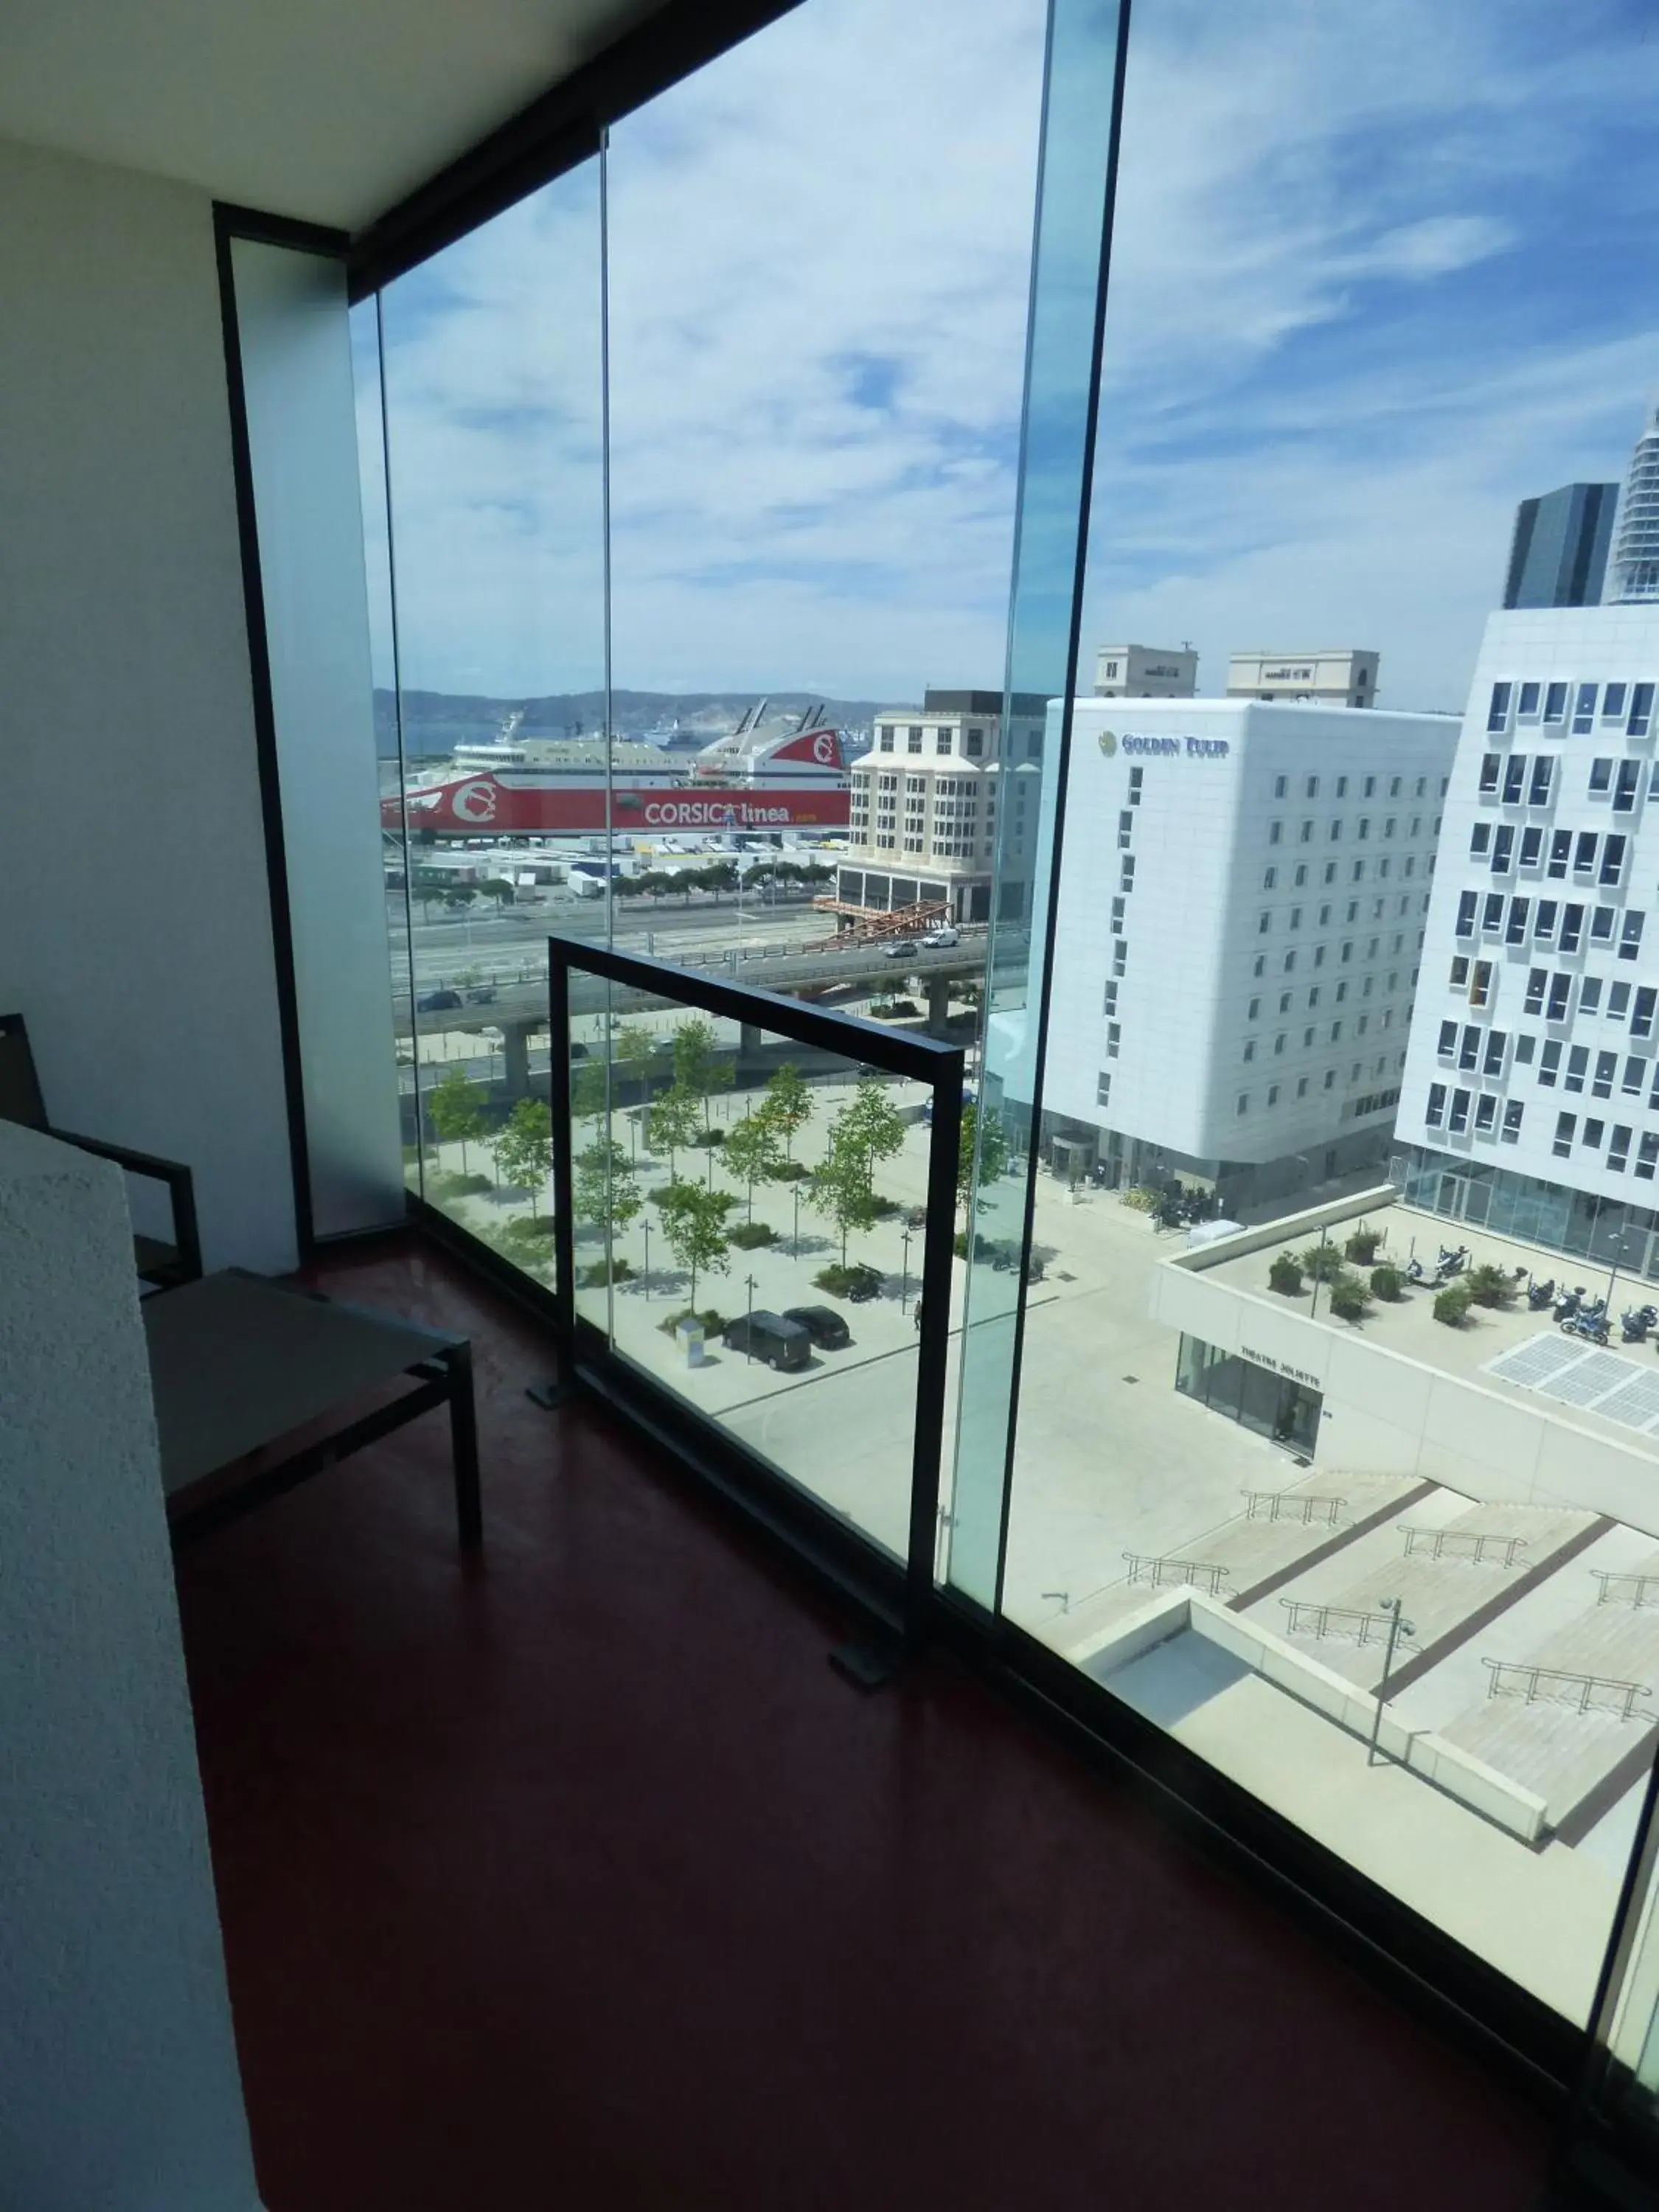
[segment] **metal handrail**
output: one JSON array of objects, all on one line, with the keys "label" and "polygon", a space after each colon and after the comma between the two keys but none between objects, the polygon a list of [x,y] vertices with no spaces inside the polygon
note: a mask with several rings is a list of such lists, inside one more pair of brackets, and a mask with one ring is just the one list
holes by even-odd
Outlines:
[{"label": "metal handrail", "polygon": [[1481,1563],[1486,1556],[1486,1547],[1502,1547],[1504,1556],[1502,1563],[1506,1569],[1512,1566],[1520,1554],[1528,1547],[1529,1540],[1523,1537],[1503,1536],[1492,1532],[1413,1527],[1403,1527],[1407,1556],[1416,1549],[1419,1538],[1430,1543],[1432,1559],[1440,1559],[1448,1546],[1468,1544],[1474,1547],[1468,1555],[1473,1564]]},{"label": "metal handrail", "polygon": [[[1290,1614],[1289,1633],[1308,1632],[1318,1640],[1343,1632],[1331,1628],[1332,1622],[1359,1624],[1356,1640],[1362,1647],[1373,1640],[1373,1636],[1385,1638],[1393,1624],[1392,1615],[1361,1608],[1283,1597],[1279,1601]],[[1309,1628],[1304,1616],[1312,1620]],[[1407,1641],[1402,1631],[1400,1641]]]},{"label": "metal handrail", "polygon": [[1651,1603],[1659,1604],[1659,1595],[1650,1601],[1648,1591],[1659,1592],[1659,1574],[1652,1574],[1594,1570],[1593,1573],[1601,1587],[1598,1595],[1597,1604],[1624,1601],[1613,1596],[1612,1584],[1627,1583],[1635,1585],[1635,1595],[1628,1601],[1634,1608],[1640,1609]]},{"label": "metal handrail", "polygon": [[1230,1570],[1226,1565],[1166,1555],[1141,1554],[1127,1551],[1121,1554],[1130,1564],[1129,1583],[1133,1584],[1146,1579],[1154,1588],[1166,1583],[1202,1583],[1211,1595],[1219,1595],[1220,1585],[1229,1578]]},{"label": "metal handrail", "polygon": [[[932,1106],[923,1248],[904,1605],[905,1636],[913,1642],[924,1637],[936,1606],[935,1571],[945,1426],[954,1237],[966,1059],[962,1048],[682,967],[556,933],[549,936],[550,1112],[553,1133],[555,1303],[562,1376],[574,1375],[579,1324],[575,1302],[574,1176],[572,1149],[571,984],[573,973],[602,980],[799,1043],[929,1088]],[[683,1401],[680,1410],[720,1437],[725,1452],[740,1450],[726,1431]],[[775,1474],[758,1455],[743,1453],[757,1474]]]},{"label": "metal handrail", "polygon": [[1345,1498],[1295,1495],[1279,1491],[1260,1491],[1246,1489],[1247,1516],[1252,1519],[1265,1517],[1270,1522],[1294,1518],[1309,1526],[1319,1518],[1334,1528],[1348,1501]]},{"label": "metal handrail", "polygon": [[[1640,1683],[1530,1664],[1485,1658],[1482,1662],[1492,1673],[1488,1697],[1515,1693],[1504,1684],[1506,1675],[1525,1679],[1524,1698],[1527,1704],[1542,1700],[1576,1705],[1580,1714],[1587,1712],[1598,1689],[1619,1692],[1621,1721],[1633,1718],[1636,1701],[1653,1695],[1650,1687]],[[1574,1686],[1579,1692],[1576,1698],[1551,1697],[1540,1686],[1545,1680]]]}]

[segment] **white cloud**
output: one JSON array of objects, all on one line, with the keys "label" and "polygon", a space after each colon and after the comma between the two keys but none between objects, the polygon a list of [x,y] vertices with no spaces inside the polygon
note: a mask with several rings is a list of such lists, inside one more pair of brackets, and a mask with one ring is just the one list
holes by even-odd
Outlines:
[{"label": "white cloud", "polygon": [[[1625,258],[1589,324],[1567,299],[1582,271],[1538,230],[1551,204],[1604,186],[1607,122],[1659,72],[1659,53],[1618,46],[1616,0],[1594,0],[1571,27],[1537,0],[1445,9],[1431,0],[1274,0],[1219,11],[1207,0],[1141,0],[1132,35],[1085,635],[1197,639],[1210,684],[1240,645],[1356,641],[1382,648],[1385,695],[1402,703],[1455,703],[1503,562],[1514,501],[1572,474],[1617,472],[1659,356],[1642,303],[1649,267]],[[905,697],[928,682],[997,681],[1004,647],[1041,58],[1039,0],[813,0],[615,131],[609,173],[615,680],[630,687],[798,686]],[[505,692],[596,683],[600,657],[598,194],[592,173],[564,180],[397,289],[387,302],[405,681]],[[1480,286],[1494,288],[1491,331],[1468,308]]]}]

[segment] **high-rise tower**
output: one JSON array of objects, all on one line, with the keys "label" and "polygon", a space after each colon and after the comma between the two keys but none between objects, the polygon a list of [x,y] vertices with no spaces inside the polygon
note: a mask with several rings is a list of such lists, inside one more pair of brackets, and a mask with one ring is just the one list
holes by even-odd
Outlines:
[{"label": "high-rise tower", "polygon": [[1607,599],[1611,603],[1659,602],[1659,407],[1655,408],[1632,454],[1619,513]]}]

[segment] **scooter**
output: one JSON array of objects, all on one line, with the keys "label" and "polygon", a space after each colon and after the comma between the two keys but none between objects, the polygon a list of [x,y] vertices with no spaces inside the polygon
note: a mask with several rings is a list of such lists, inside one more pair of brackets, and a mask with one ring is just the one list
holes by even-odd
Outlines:
[{"label": "scooter", "polygon": [[1621,1315],[1621,1341],[1627,1343],[1638,1343],[1645,1341],[1650,1333],[1659,1322],[1659,1309],[1650,1304],[1626,1310]]},{"label": "scooter", "polygon": [[1467,1269],[1469,1261],[1469,1249],[1465,1244],[1455,1248],[1441,1246],[1437,1273],[1443,1280]]},{"label": "scooter", "polygon": [[1563,1333],[1584,1339],[1604,1346],[1609,1340],[1609,1332],[1604,1310],[1598,1310],[1598,1306],[1587,1307],[1575,1313],[1561,1324]]},{"label": "scooter", "polygon": [[1564,1290],[1554,1304],[1553,1317],[1558,1323],[1564,1323],[1579,1312],[1583,1304],[1585,1297],[1585,1286],[1580,1285],[1570,1290]]},{"label": "scooter", "polygon": [[1553,1278],[1540,1282],[1535,1279],[1528,1285],[1528,1300],[1529,1308],[1534,1310],[1540,1310],[1553,1304],[1556,1295],[1556,1285]]}]

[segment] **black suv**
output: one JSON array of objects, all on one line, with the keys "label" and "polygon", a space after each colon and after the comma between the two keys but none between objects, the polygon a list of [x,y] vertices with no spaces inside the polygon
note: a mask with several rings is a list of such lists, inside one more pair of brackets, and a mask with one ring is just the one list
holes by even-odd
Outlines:
[{"label": "black suv", "polygon": [[784,1310],[782,1319],[804,1328],[815,1347],[826,1350],[843,1348],[851,1342],[850,1331],[845,1319],[832,1308],[827,1305],[816,1304],[794,1307]]},{"label": "black suv", "polygon": [[810,1363],[812,1340],[806,1328],[798,1322],[764,1310],[758,1310],[727,1322],[721,1334],[727,1349],[756,1358],[775,1370],[782,1371],[803,1368]]}]

